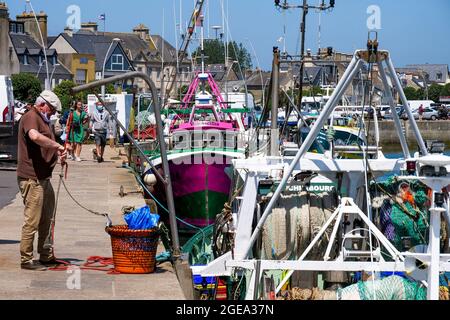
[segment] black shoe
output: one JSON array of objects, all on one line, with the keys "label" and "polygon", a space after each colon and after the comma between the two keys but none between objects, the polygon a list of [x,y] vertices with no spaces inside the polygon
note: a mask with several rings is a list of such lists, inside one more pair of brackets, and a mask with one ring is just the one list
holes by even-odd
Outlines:
[{"label": "black shoe", "polygon": [[46,271],[47,269],[47,267],[42,264],[38,262],[29,262],[25,263],[22,263],[21,265],[21,269],[36,271]]},{"label": "black shoe", "polygon": [[39,260],[39,263],[44,266],[47,267],[54,267],[64,263],[60,262],[54,258],[54,259],[47,261]]}]

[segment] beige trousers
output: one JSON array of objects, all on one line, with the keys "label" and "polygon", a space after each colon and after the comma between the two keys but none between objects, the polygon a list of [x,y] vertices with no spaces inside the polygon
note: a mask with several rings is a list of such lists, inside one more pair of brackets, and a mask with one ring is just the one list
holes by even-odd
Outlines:
[{"label": "beige trousers", "polygon": [[38,252],[40,255],[40,260],[47,261],[54,259],[53,251],[53,247],[44,249],[44,243],[48,235],[52,219],[55,206],[55,196],[53,188],[49,180],[38,180],[18,178],[19,189],[22,195],[25,207],[24,212],[24,222],[22,228],[22,233],[20,246],[21,264],[33,261],[33,246],[35,235],[38,232]]}]

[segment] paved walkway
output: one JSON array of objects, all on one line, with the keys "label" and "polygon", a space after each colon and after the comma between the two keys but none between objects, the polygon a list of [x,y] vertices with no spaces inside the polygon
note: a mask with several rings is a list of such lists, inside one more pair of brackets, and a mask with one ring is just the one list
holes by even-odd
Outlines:
[{"label": "paved walkway", "polygon": [[[23,213],[23,204],[19,193],[15,200],[8,206],[0,210],[0,299],[126,299],[185,299],[170,263],[160,264],[154,274],[134,275],[121,274],[111,275],[101,271],[82,270],[79,278],[80,289],[76,289],[78,285],[76,275],[63,271],[51,271],[39,272],[20,269],[19,244]],[[133,193],[121,198],[118,190],[122,184],[125,192],[135,191],[138,187],[132,174],[121,167],[122,160],[111,160],[111,157],[117,157],[117,153],[107,147],[104,163],[100,164],[93,161],[91,152],[92,146],[85,145],[81,155],[82,163],[69,162],[69,175],[66,183],[73,196],[85,206],[96,211],[110,213],[114,224],[124,224],[121,212],[123,206],[141,206],[145,204],[143,198],[140,194]],[[61,186],[55,230],[55,250],[57,258],[74,260],[76,264],[82,263],[90,256],[112,257],[110,237],[104,230],[106,222],[104,217],[93,215],[81,209],[70,199],[65,190]],[[56,193],[59,169],[57,166],[52,183]],[[164,250],[160,243],[158,251]]]}]

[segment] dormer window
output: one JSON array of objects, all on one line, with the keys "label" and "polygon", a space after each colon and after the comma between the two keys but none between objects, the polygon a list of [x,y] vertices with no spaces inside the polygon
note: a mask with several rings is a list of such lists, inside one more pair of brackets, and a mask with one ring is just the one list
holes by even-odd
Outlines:
[{"label": "dormer window", "polygon": [[28,56],[29,55],[25,54],[23,56],[23,63],[24,65],[28,65],[29,63]]},{"label": "dormer window", "polygon": [[114,54],[112,55],[111,64],[111,69],[114,70],[118,70],[123,71],[124,69],[124,62],[123,55],[119,54]]},{"label": "dormer window", "polygon": [[57,58],[56,54],[52,56],[52,65],[56,65],[58,62],[57,63]]},{"label": "dormer window", "polygon": [[39,56],[39,65],[42,65],[43,63],[43,58],[40,54]]},{"label": "dormer window", "polygon": [[438,81],[442,80],[442,72],[441,74],[440,72],[436,74],[437,79]]},{"label": "dormer window", "polygon": [[9,26],[11,34],[12,33],[24,33],[24,24],[22,23],[14,22],[10,22]]}]

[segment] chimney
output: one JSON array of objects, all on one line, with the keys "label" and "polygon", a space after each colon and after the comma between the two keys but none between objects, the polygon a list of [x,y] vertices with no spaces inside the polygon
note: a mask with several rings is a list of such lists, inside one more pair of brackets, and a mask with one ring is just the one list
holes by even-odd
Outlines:
[{"label": "chimney", "polygon": [[148,26],[147,28],[144,24],[140,24],[133,29],[133,33],[138,35],[141,39],[145,41],[149,41],[150,37],[150,34]]},{"label": "chimney", "polygon": [[64,33],[66,34],[70,37],[74,36],[73,35],[73,29],[72,29],[68,26],[67,25],[64,29]]},{"label": "chimney", "polygon": [[48,27],[47,26],[48,16],[42,10],[40,13],[36,13],[36,17],[38,21],[39,27],[38,27],[33,13],[24,12],[20,15],[15,16],[18,22],[24,22],[25,32],[32,36],[34,40],[41,44],[41,39],[39,31],[39,28],[41,29],[44,45],[47,46]]},{"label": "chimney", "polygon": [[8,8],[5,2],[0,2],[0,74],[4,74],[8,75],[12,73],[10,71],[9,38],[9,17]]},{"label": "chimney", "polygon": [[95,22],[88,22],[86,23],[82,23],[81,26],[81,30],[90,31],[96,33],[98,30],[98,24]]}]

